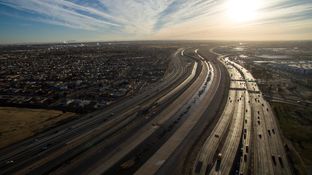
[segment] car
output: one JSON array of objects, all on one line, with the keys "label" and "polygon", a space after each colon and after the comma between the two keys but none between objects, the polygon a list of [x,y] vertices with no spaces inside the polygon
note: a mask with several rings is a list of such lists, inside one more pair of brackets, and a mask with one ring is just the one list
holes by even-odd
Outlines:
[{"label": "car", "polygon": [[41,147],[42,152],[43,150],[47,150],[49,148],[46,146],[42,146],[44,147]]},{"label": "car", "polygon": [[274,165],[276,166],[276,160],[274,155],[272,155],[272,160]]},{"label": "car", "polygon": [[6,160],[6,164],[11,164],[15,162],[12,160],[8,160],[7,162]]},{"label": "car", "polygon": [[222,157],[222,153],[219,153],[217,157],[217,160],[220,161],[221,161]]},{"label": "car", "polygon": [[219,153],[217,157],[217,160],[215,170],[218,171],[220,170],[221,165],[222,153]]},{"label": "car", "polygon": [[278,159],[282,168],[284,167],[284,165],[282,159],[280,155],[278,155]]},{"label": "car", "polygon": [[244,154],[244,160],[246,163],[247,159],[247,154]]},{"label": "car", "polygon": [[196,165],[195,172],[196,173],[200,173],[200,171],[202,167],[203,162],[202,161],[198,161]]}]

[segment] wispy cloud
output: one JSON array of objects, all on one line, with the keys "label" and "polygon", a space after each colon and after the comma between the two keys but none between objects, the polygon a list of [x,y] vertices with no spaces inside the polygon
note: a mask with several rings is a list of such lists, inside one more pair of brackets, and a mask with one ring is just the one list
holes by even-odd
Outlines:
[{"label": "wispy cloud", "polygon": [[111,32],[111,33],[118,32],[143,38],[181,37],[187,34],[191,36],[199,35],[206,32],[206,36],[210,36],[222,32],[233,34],[230,30],[237,28],[245,28],[249,30],[256,30],[261,27],[264,31],[266,27],[272,29],[274,25],[287,26],[294,30],[303,30],[311,24],[312,14],[312,3],[308,0],[261,0],[261,5],[258,10],[259,15],[256,20],[241,24],[232,23],[226,16],[226,8],[225,3],[229,0],[95,0],[91,1],[77,0],[0,0],[0,5],[14,9],[17,13],[13,15],[3,11],[1,15],[9,15],[50,24],[59,25],[74,28],[87,30]]},{"label": "wispy cloud", "polygon": [[103,27],[112,26],[119,26],[118,20],[110,15],[95,9],[79,5],[68,1],[56,0],[26,0],[28,1],[22,0],[1,0],[0,4],[13,8],[20,11],[26,12],[33,15],[30,19],[51,24],[63,25],[68,27],[92,30],[98,29]]}]

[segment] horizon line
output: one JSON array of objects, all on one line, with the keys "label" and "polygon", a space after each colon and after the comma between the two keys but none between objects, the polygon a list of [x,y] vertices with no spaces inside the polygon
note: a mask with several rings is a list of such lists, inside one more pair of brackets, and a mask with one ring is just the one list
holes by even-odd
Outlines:
[{"label": "horizon line", "polygon": [[88,43],[95,43],[99,42],[103,43],[118,42],[140,42],[159,41],[178,41],[176,42],[186,41],[191,42],[189,41],[202,42],[204,41],[209,42],[297,42],[312,41],[312,39],[294,39],[286,40],[288,39],[282,40],[233,40],[217,39],[212,40],[208,39],[158,39],[144,40],[140,39],[136,40],[134,39],[132,40],[98,40],[91,41],[93,40],[85,41],[75,41],[77,40],[60,41],[56,42],[58,41],[36,42],[37,41],[31,42],[9,43],[0,43],[0,46],[19,45],[30,45],[43,44],[41,45],[50,44],[69,44]]}]

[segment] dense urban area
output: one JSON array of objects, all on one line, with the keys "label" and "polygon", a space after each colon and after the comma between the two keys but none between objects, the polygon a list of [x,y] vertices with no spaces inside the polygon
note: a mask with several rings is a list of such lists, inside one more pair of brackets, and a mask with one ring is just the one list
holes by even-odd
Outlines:
[{"label": "dense urban area", "polygon": [[172,49],[159,47],[150,45],[140,45],[116,43],[80,43],[78,44],[58,44],[36,45],[14,46],[1,46],[0,50],[0,64],[1,68],[0,77],[0,101],[2,105],[12,106],[42,108],[59,109],[65,111],[80,112],[89,112],[99,108],[105,107],[121,99],[135,94],[142,89],[159,80],[164,75],[168,62],[168,57]]},{"label": "dense urban area", "polygon": [[312,174],[312,42],[307,41],[279,42],[173,41],[133,41],[131,42],[102,42],[8,45],[0,45],[0,174],[135,174],[139,175],[154,174],[244,174]]}]

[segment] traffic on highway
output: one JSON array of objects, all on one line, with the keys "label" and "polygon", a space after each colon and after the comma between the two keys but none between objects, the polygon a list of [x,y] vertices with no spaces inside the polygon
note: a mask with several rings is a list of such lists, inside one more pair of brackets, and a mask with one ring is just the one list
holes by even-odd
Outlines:
[{"label": "traffic on highway", "polygon": [[217,174],[277,174],[284,175],[292,173],[289,167],[281,134],[274,115],[270,106],[265,100],[253,76],[243,67],[237,63],[207,47],[182,47],[170,56],[170,63],[165,75],[160,81],[153,84],[140,94],[124,100],[104,110],[98,110],[37,135],[0,150],[0,174],[134,174],[138,175],[155,174],[192,174],[196,175]]},{"label": "traffic on highway", "polygon": [[249,71],[233,61],[229,60],[227,56],[218,54],[220,60],[228,70],[231,80],[230,90],[226,105],[222,115],[215,126],[212,132],[206,140],[198,154],[193,169],[193,174],[282,174],[292,174],[290,170],[282,141],[275,117],[268,103],[263,99],[262,94],[257,85],[255,80]]}]

